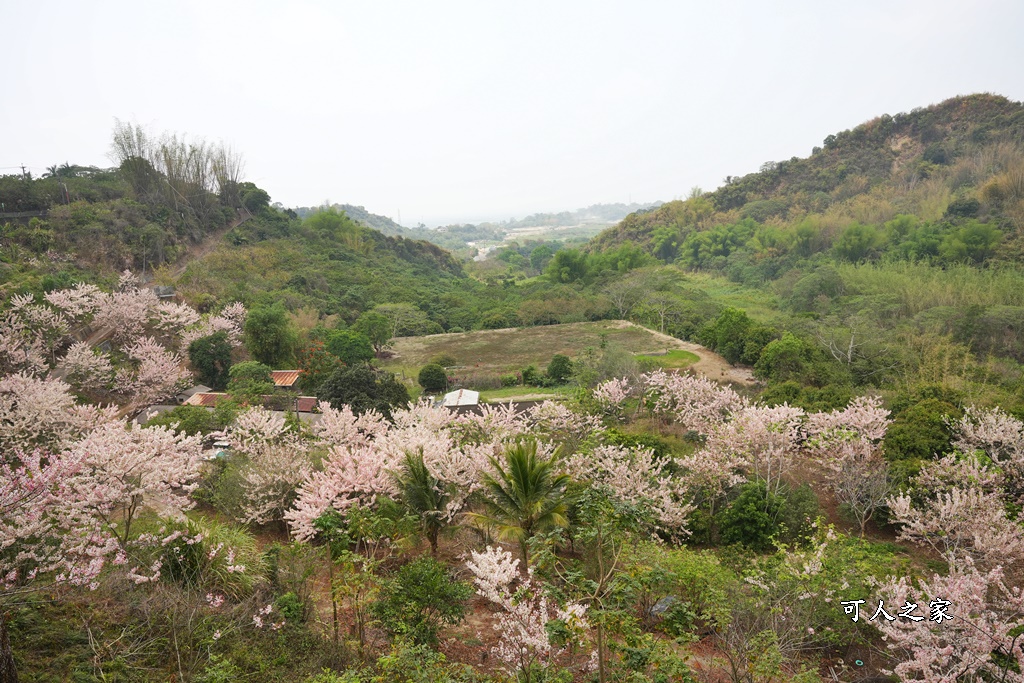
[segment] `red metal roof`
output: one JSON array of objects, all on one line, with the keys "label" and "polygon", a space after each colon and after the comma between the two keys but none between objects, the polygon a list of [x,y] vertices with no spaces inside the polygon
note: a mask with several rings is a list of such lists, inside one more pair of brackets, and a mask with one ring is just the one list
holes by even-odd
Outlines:
[{"label": "red metal roof", "polygon": [[302,396],[296,398],[296,412],[315,412],[319,401],[316,397]]},{"label": "red metal roof", "polygon": [[271,376],[274,382],[275,386],[282,387],[291,387],[295,385],[299,378],[300,371],[296,370],[276,370],[271,372]]},{"label": "red metal roof", "polygon": [[228,394],[219,392],[205,393],[200,393],[194,394],[185,401],[182,405],[192,405],[204,407],[214,407],[221,400],[228,397]]}]

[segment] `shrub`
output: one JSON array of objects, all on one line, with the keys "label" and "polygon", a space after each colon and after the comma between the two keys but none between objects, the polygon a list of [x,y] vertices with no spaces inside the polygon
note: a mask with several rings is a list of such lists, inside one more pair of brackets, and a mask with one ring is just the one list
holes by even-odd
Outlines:
[{"label": "shrub", "polygon": [[546,373],[547,377],[559,384],[565,383],[570,377],[573,371],[573,366],[570,358],[562,354],[556,354],[547,366]]},{"label": "shrub", "polygon": [[351,365],[372,360],[375,356],[373,347],[369,338],[361,333],[348,330],[334,330],[327,335],[326,342],[326,350],[338,358],[347,365]]},{"label": "shrub", "polygon": [[818,504],[813,492],[806,484],[793,491],[784,489],[780,494],[771,493],[763,481],[758,480],[747,483],[740,487],[739,496],[717,516],[722,542],[740,544],[758,552],[770,551],[778,541],[789,542],[806,540],[810,533],[812,523],[818,512]]},{"label": "shrub", "polygon": [[231,364],[231,346],[225,331],[221,331],[195,340],[189,345],[188,352],[190,363],[197,372],[199,381],[214,389],[220,390],[225,388],[228,381]]},{"label": "shrub", "polygon": [[701,331],[699,337],[700,341],[724,357],[729,363],[734,364],[740,361],[743,355],[748,331],[754,326],[754,322],[744,311],[734,308],[726,308],[714,321],[706,325]]},{"label": "shrub", "polygon": [[518,385],[520,382],[520,377],[516,374],[510,373],[501,375],[499,379],[502,387],[510,387]]},{"label": "shrub", "polygon": [[146,426],[165,426],[170,427],[177,433],[183,433],[188,435],[207,434],[223,428],[227,425],[219,425],[215,423],[214,414],[201,406],[182,405],[160,414],[146,422]]},{"label": "shrub", "polygon": [[205,518],[169,525],[169,532],[180,532],[184,534],[162,546],[161,575],[184,585],[210,591],[221,592],[237,600],[251,594],[257,584],[264,581],[263,561],[254,537],[243,528],[221,523]]},{"label": "shrub", "polygon": [[246,361],[233,365],[229,371],[229,381],[227,386],[228,392],[239,400],[253,404],[258,403],[263,395],[271,394],[275,387],[271,374],[271,368],[257,361]]},{"label": "shrub", "polygon": [[334,373],[321,385],[317,395],[319,399],[328,402],[338,410],[344,405],[349,405],[355,414],[361,414],[371,409],[376,409],[390,419],[393,408],[406,406],[409,402],[409,396],[406,387],[397,381],[392,374],[381,371],[367,364],[359,364],[354,366],[341,368]]},{"label": "shrub", "polygon": [[443,368],[446,368],[456,366],[458,363],[457,359],[452,355],[448,353],[441,353],[433,358],[429,363],[439,365]]},{"label": "shrub", "polygon": [[502,329],[516,327],[519,323],[519,319],[515,312],[509,311],[500,311],[489,314],[483,317],[480,323],[481,329],[489,330],[490,329]]},{"label": "shrub", "polygon": [[535,386],[539,385],[541,381],[541,377],[535,366],[531,365],[524,368],[521,372],[522,382],[524,386]]},{"label": "shrub", "polygon": [[608,430],[606,435],[610,443],[632,450],[639,449],[650,449],[658,460],[671,459],[671,447],[667,442],[655,435],[649,433],[629,434],[613,428]]},{"label": "shrub", "polygon": [[960,418],[961,413],[960,409],[948,402],[935,398],[925,398],[897,415],[887,431],[884,442],[886,457],[891,460],[908,459],[928,459],[937,454],[941,455],[950,451],[952,434],[944,419],[947,415],[952,419]]},{"label": "shrub", "polygon": [[275,601],[274,605],[283,617],[290,622],[299,622],[304,620],[305,616],[305,605],[294,592],[290,591],[279,596]]},{"label": "shrub", "polygon": [[624,595],[637,618],[650,624],[656,616],[652,608],[667,595],[678,599],[661,616],[661,627],[673,635],[679,636],[687,632],[703,632],[711,626],[728,622],[730,610],[728,589],[738,581],[735,575],[721,564],[716,556],[708,551],[696,551],[686,548],[670,549],[652,542],[646,542],[627,552],[624,561],[623,577],[629,576],[629,589]]},{"label": "shrub", "polygon": [[398,570],[394,578],[385,584],[373,609],[385,630],[394,635],[406,635],[416,644],[433,644],[437,642],[437,632],[443,624],[454,624],[461,621],[466,611],[465,603],[474,592],[467,583],[455,580],[450,576],[446,566],[429,556],[422,556]]},{"label": "shrub", "polygon": [[432,392],[439,392],[444,391],[447,387],[447,376],[444,367],[438,364],[428,364],[421,369],[418,376],[418,383],[425,391]]},{"label": "shrub", "polygon": [[238,680],[242,672],[230,659],[222,657],[216,654],[211,654],[210,658],[210,662],[195,680],[199,683],[232,683]]}]

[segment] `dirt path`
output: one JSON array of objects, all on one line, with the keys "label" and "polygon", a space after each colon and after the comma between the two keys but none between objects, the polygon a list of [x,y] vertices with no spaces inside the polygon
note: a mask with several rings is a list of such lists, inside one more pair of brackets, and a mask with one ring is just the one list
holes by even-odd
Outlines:
[{"label": "dirt path", "polygon": [[685,350],[695,354],[700,358],[691,367],[712,380],[734,383],[749,386],[757,383],[750,369],[731,365],[721,356],[698,344],[685,341],[627,321],[616,321],[622,323],[622,327],[632,326],[641,328],[646,330],[658,340],[670,348]]},{"label": "dirt path", "polygon": [[176,268],[172,277],[176,281],[185,271],[191,261],[203,258],[220,245],[226,233],[253,217],[249,212],[245,211],[223,228],[207,235],[200,243],[187,245],[186,252],[179,259],[180,265]]}]

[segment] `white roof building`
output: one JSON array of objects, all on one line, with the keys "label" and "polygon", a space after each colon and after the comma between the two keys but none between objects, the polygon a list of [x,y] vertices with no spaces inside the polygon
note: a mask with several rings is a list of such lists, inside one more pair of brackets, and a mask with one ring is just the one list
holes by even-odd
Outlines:
[{"label": "white roof building", "polygon": [[446,394],[440,404],[445,407],[472,406],[479,404],[479,392],[465,389],[462,389]]}]

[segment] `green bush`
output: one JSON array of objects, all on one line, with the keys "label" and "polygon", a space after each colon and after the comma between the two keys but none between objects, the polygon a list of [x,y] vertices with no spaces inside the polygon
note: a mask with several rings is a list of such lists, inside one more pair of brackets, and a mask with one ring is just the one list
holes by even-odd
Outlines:
[{"label": "green bush", "polygon": [[714,321],[706,325],[699,334],[699,340],[704,344],[724,357],[730,364],[739,363],[744,354],[748,333],[755,325],[754,321],[743,311],[735,308],[726,308]]},{"label": "green bush", "polygon": [[396,380],[393,374],[381,371],[367,364],[359,364],[354,366],[341,368],[334,372],[320,387],[317,394],[318,398],[331,404],[334,408],[339,409],[344,405],[349,405],[354,413],[361,414],[371,409],[375,409],[390,418],[393,409],[408,406],[409,396],[406,387]]},{"label": "green bush", "polygon": [[374,350],[370,340],[365,334],[348,330],[333,330],[326,337],[326,350],[348,365],[353,365],[357,363],[370,361],[375,357]]},{"label": "green bush", "polygon": [[610,443],[629,449],[651,449],[658,460],[663,460],[671,458],[672,451],[670,445],[658,436],[648,433],[628,434],[616,429],[612,428],[607,431],[606,436]]},{"label": "green bush", "polygon": [[294,592],[290,591],[279,596],[275,601],[274,605],[285,619],[290,622],[299,622],[304,620],[306,610],[305,605]]},{"label": "green bush", "polygon": [[886,457],[891,460],[914,459],[926,460],[938,455],[943,455],[951,450],[952,433],[944,418],[948,415],[953,421],[962,415],[960,409],[948,402],[935,398],[926,398],[899,413],[887,431],[884,442]]},{"label": "green bush", "polygon": [[255,404],[261,401],[261,397],[272,393],[275,386],[271,374],[272,369],[268,366],[257,361],[246,361],[233,365],[229,371],[229,380],[226,389],[237,399],[251,404]]},{"label": "green bush", "polygon": [[742,545],[758,552],[770,551],[778,542],[792,542],[805,540],[809,536],[812,524],[818,513],[818,503],[810,486],[804,485],[792,491],[784,488],[779,495],[769,491],[764,481],[750,481],[741,486],[738,497],[725,509],[717,515],[721,539],[725,543]]},{"label": "green bush", "polygon": [[223,390],[227,385],[231,363],[231,347],[225,330],[192,341],[188,348],[188,354],[191,365],[196,370],[200,382],[214,389]]},{"label": "green bush", "polygon": [[645,542],[626,552],[623,558],[623,570],[620,575],[623,589],[618,596],[622,602],[620,606],[650,626],[656,618],[650,610],[663,597],[672,596],[678,600],[661,616],[660,627],[675,636],[704,632],[710,627],[727,623],[730,615],[729,588],[737,583],[737,577],[719,562],[718,558],[711,551],[697,551],[686,548],[670,548],[651,542]]},{"label": "green bush", "polygon": [[[161,575],[166,579],[204,590],[221,592],[236,600],[248,596],[264,578],[262,557],[253,536],[243,528],[218,522],[205,518],[168,525],[168,534],[177,531],[183,534],[161,548]],[[237,566],[245,567],[243,571],[236,571]]]},{"label": "green bush", "polygon": [[520,379],[518,375],[511,373],[507,374],[504,374],[499,377],[500,385],[503,387],[509,387],[516,386],[520,383]]},{"label": "green bush", "polygon": [[429,363],[439,365],[443,368],[455,367],[458,363],[457,359],[452,355],[448,353],[441,353],[433,358]]},{"label": "green bush", "polygon": [[195,679],[197,683],[233,683],[238,680],[242,673],[241,671],[230,659],[224,658],[216,654],[211,654],[209,663],[199,675]]},{"label": "green bush", "polygon": [[448,384],[448,380],[445,368],[438,364],[428,364],[421,369],[418,375],[418,383],[426,392],[440,392],[445,390]]},{"label": "green bush", "polygon": [[556,354],[549,363],[546,370],[546,374],[548,378],[559,384],[565,383],[571,376],[573,372],[573,367],[572,362],[569,357],[561,354]]},{"label": "green bush", "polygon": [[394,578],[385,584],[373,609],[383,628],[393,635],[408,636],[415,644],[436,644],[437,633],[442,625],[459,623],[466,613],[465,603],[473,593],[473,589],[467,584],[451,577],[446,566],[429,556],[422,556],[398,570]]},{"label": "green bush", "polygon": [[221,424],[216,419],[215,414],[200,406],[182,405],[160,414],[146,422],[146,426],[164,426],[171,427],[177,433],[192,435],[200,434],[205,435],[225,428],[227,424]]}]

